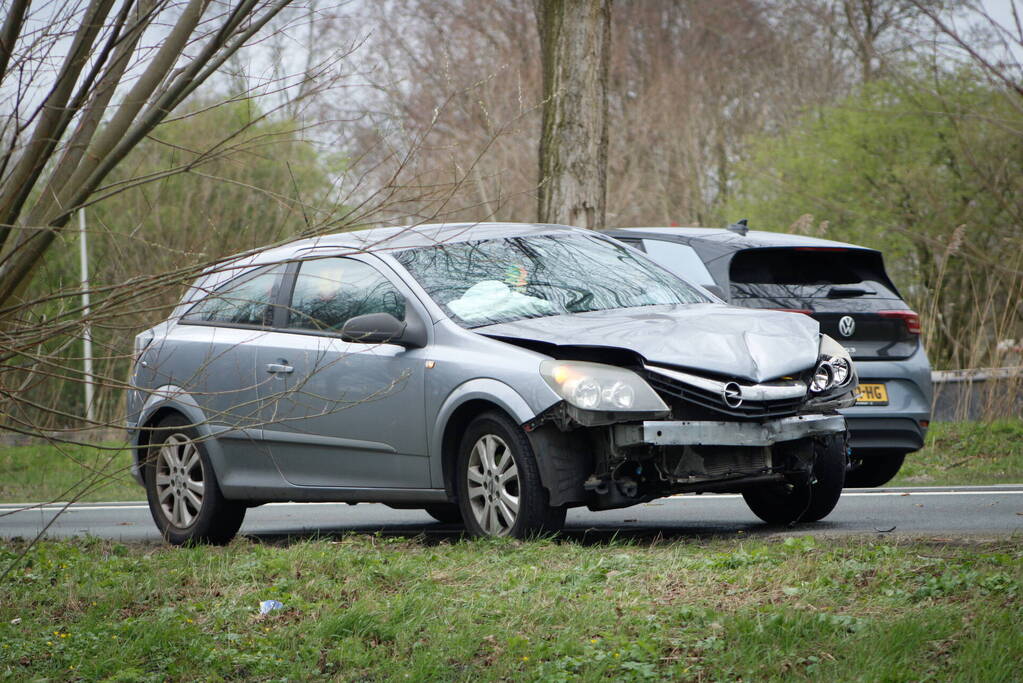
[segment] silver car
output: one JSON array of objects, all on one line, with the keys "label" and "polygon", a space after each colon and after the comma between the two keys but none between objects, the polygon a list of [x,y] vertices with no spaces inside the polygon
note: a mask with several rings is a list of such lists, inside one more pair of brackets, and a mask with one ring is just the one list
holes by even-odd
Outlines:
[{"label": "silver car", "polygon": [[741,492],[754,513],[771,524],[821,519],[833,509],[841,494],[847,462],[846,424],[837,410],[853,404],[858,378],[848,353],[805,315],[731,307],[608,236],[562,226],[522,224],[451,224],[352,232],[301,241],[229,261],[210,270],[191,287],[168,319],[137,337],[127,422],[134,446],[134,477],[145,486],[155,522],[170,543],[228,542],[240,528],[246,508],[272,501],[374,501],[400,508],[422,508],[443,522],[461,522],[471,534],[522,537],[560,529],[568,507],[618,508],[684,492]]}]

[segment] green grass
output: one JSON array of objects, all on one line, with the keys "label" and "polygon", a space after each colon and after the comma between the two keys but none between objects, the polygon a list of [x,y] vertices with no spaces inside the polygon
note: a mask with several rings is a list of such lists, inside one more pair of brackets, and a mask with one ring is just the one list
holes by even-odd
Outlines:
[{"label": "green grass", "polygon": [[[227,548],[178,549],[87,540],[42,543],[30,549],[4,582],[0,604],[0,678],[129,681],[198,680],[689,680],[1015,680],[1023,657],[1023,547],[1017,542],[955,544],[801,538],[592,545],[566,541],[463,541],[434,545],[424,541],[359,535],[336,541],[305,541],[282,547],[237,541]],[[0,566],[6,567],[25,546],[0,543]],[[279,599],[287,608],[260,618],[258,602]]]},{"label": "green grass", "polygon": [[[40,444],[38,445],[0,448],[0,503],[12,503],[75,499],[89,501],[141,500],[145,497],[143,489],[135,484],[129,472],[130,452],[113,445],[97,447]],[[992,423],[934,423],[929,432],[926,446],[922,451],[909,455],[902,470],[891,485],[970,485],[1023,482],[1023,420],[1005,420]]]},{"label": "green grass", "polygon": [[114,444],[103,446],[85,446],[62,444],[37,444],[26,446],[0,447],[0,502],[11,503],[78,500],[91,501],[142,500],[145,496],[144,490],[135,482],[130,473],[131,457],[129,451]]},{"label": "green grass", "polygon": [[932,423],[924,450],[909,455],[892,485],[979,485],[1023,482],[1023,420],[1003,420],[990,423],[973,422],[953,423]]}]

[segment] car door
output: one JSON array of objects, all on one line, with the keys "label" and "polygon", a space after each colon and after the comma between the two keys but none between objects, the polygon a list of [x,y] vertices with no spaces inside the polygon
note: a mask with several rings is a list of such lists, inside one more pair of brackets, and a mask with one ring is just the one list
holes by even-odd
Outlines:
[{"label": "car door", "polygon": [[425,351],[391,344],[343,342],[339,330],[352,316],[387,312],[402,320],[418,302],[404,285],[385,274],[385,266],[373,257],[353,258],[331,256],[300,261],[292,275],[284,319],[258,343],[257,372],[270,379],[260,383],[262,436],[283,476],[292,484],[307,486],[392,488],[428,488],[430,483],[424,400]]}]

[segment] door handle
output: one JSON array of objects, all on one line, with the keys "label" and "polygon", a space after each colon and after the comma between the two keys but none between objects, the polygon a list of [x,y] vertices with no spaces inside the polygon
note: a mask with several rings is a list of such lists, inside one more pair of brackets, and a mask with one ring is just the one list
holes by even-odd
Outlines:
[{"label": "door handle", "polygon": [[280,363],[270,363],[265,366],[268,373],[285,374],[291,373],[295,370],[293,366]]}]

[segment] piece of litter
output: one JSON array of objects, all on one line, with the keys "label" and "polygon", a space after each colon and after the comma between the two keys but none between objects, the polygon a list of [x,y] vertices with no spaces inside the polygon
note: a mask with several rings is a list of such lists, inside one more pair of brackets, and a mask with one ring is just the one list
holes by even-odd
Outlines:
[{"label": "piece of litter", "polygon": [[905,493],[900,494],[902,498],[903,497],[906,497],[911,495],[911,494],[907,492]]},{"label": "piece of litter", "polygon": [[22,618],[18,617],[17,617],[10,620],[10,624],[15,625],[19,624],[22,620]]},{"label": "piece of litter", "polygon": [[887,533],[895,530],[896,526],[894,525],[888,528],[883,528],[875,527],[875,530],[880,533]]},{"label": "piece of litter", "polygon": [[265,615],[274,610],[284,609],[284,604],[276,600],[266,600],[261,602],[260,601],[259,611],[260,615]]},{"label": "piece of litter", "polygon": [[915,505],[915,507],[924,507],[924,504],[918,503],[913,505]]}]

